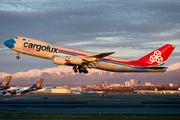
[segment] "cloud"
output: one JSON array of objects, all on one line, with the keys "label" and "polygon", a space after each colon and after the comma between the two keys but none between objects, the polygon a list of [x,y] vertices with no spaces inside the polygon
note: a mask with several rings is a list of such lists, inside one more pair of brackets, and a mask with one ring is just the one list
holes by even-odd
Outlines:
[{"label": "cloud", "polygon": [[9,48],[6,47],[4,48],[0,48],[0,52],[2,50],[7,50]]},{"label": "cloud", "polygon": [[114,41],[116,41],[124,38],[119,37],[98,37],[94,39],[96,39],[96,40],[108,42],[109,40],[109,42]]},{"label": "cloud", "polygon": [[[180,52],[180,21],[180,17],[179,13],[180,9],[179,5],[180,1],[178,0],[171,1],[167,0],[143,0],[135,1],[113,0],[104,1],[100,0],[30,0],[0,0],[0,42],[4,43],[4,41],[17,36],[23,36],[41,40],[53,44],[61,46],[99,53],[100,52],[114,50],[117,56],[121,56],[122,54],[117,52],[122,49],[127,50],[126,55],[137,57],[143,53],[152,51],[168,43],[177,45],[175,52]],[[2,55],[8,54],[12,54],[6,52],[12,50],[0,49]],[[29,61],[28,58],[26,62],[27,70],[32,64],[27,65]],[[0,43],[0,48],[5,48],[4,44]],[[0,62],[3,62],[2,58],[0,58]],[[38,67],[46,67],[42,65]],[[15,56],[17,55],[13,50]],[[40,62],[40,59],[36,60]]]}]

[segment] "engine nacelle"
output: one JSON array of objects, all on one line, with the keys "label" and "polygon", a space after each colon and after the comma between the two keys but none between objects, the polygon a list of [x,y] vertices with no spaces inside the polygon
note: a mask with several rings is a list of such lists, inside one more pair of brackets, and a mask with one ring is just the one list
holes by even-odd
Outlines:
[{"label": "engine nacelle", "polygon": [[59,57],[54,57],[53,59],[53,63],[56,64],[61,65],[65,65],[67,62],[65,58]]},{"label": "engine nacelle", "polygon": [[80,65],[81,65],[83,61],[82,57],[78,56],[70,56],[69,61],[71,64]]}]

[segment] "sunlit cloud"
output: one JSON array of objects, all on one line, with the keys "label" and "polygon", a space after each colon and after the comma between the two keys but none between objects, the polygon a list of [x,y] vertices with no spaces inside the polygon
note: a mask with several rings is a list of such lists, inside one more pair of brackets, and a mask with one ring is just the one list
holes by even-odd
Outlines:
[{"label": "sunlit cloud", "polygon": [[[6,66],[11,63],[18,62],[14,65],[17,69],[21,69],[20,64],[26,65],[26,69],[32,68],[33,64],[31,58],[39,64],[35,67],[39,69],[43,69],[47,66],[45,65],[54,66],[47,61],[47,65],[40,64],[42,59],[38,58],[30,57],[22,62],[15,61],[14,58],[16,56],[16,52],[9,49],[3,44],[5,40],[7,40],[16,36],[21,36],[28,37],[44,41],[54,45],[98,53],[112,51],[116,53],[111,56],[122,57],[128,57],[138,58],[166,44],[173,44],[177,46],[172,55],[174,57],[179,56],[177,52],[180,52],[180,13],[179,15],[180,7],[179,8],[180,0],[140,0],[136,1],[112,0],[0,0],[0,43],[0,55],[6,57],[0,58],[0,62],[3,62],[3,65]],[[174,59],[168,63],[178,62],[178,58],[171,59]],[[5,61],[8,55],[13,55],[13,57],[8,57],[8,61]],[[23,58],[28,58],[24,55],[19,55]],[[5,69],[0,69],[1,71],[5,71]]]}]

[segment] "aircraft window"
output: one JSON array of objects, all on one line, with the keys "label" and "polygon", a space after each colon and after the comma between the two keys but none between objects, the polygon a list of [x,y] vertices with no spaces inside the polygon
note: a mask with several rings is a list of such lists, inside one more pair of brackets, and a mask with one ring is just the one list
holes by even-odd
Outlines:
[{"label": "aircraft window", "polygon": [[17,39],[18,39],[18,37],[14,37]]},{"label": "aircraft window", "polygon": [[27,39],[22,39],[25,41]]}]

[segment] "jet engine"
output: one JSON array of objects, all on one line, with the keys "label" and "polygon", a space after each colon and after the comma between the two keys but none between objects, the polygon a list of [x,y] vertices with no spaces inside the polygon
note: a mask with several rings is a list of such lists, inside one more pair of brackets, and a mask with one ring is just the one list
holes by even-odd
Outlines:
[{"label": "jet engine", "polygon": [[65,65],[67,62],[65,58],[59,57],[54,57],[53,59],[53,63],[56,64],[61,65]]},{"label": "jet engine", "polygon": [[63,65],[68,64],[81,65],[83,62],[83,60],[81,56],[70,56],[65,58],[56,56],[56,57],[53,58],[53,63],[56,64]]},{"label": "jet engine", "polygon": [[81,65],[83,62],[83,60],[81,56],[70,56],[69,61],[70,64]]}]

